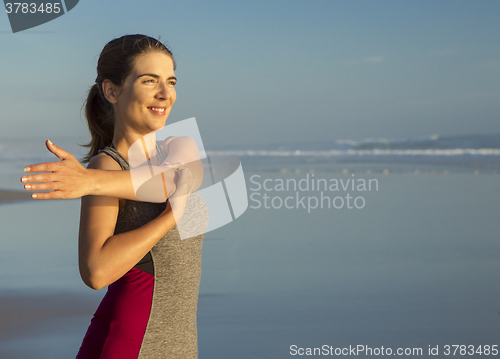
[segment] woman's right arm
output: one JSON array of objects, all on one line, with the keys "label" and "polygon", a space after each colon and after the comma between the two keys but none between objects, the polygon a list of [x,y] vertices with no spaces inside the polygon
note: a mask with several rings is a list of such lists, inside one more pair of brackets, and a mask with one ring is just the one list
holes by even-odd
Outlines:
[{"label": "woman's right arm", "polygon": [[[113,234],[115,229],[119,208],[119,199],[105,196],[86,196],[82,198],[79,238],[79,268],[82,279],[89,287],[98,290],[112,283],[124,275],[146,255],[151,249],[176,223],[175,219],[183,214],[179,212],[174,216],[169,202],[165,211],[156,218],[143,226],[131,231],[117,235]],[[90,169],[104,170],[120,172],[120,167],[114,160],[103,154],[93,158],[89,164]],[[176,210],[183,212],[185,207],[187,196],[176,197]]]}]

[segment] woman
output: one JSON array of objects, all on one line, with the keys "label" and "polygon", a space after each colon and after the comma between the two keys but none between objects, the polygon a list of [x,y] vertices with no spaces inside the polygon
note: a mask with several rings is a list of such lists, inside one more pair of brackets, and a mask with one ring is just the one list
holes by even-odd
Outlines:
[{"label": "woman", "polygon": [[[110,42],[105,46],[98,60],[96,84],[90,89],[86,105],[86,116],[92,137],[89,153],[86,158],[89,163],[87,170],[80,166],[74,157],[47,141],[47,147],[60,158],[63,162],[30,166],[26,172],[53,171],[71,178],[65,188],[59,188],[57,183],[51,181],[50,173],[25,176],[21,179],[29,191],[57,190],[33,196],[40,199],[55,198],[74,198],[82,196],[79,242],[79,266],[82,279],[91,288],[98,289],[108,286],[108,290],[93,317],[78,354],[77,359],[104,358],[197,358],[196,311],[200,277],[203,234],[181,241],[176,224],[180,221],[206,227],[208,214],[205,203],[197,193],[192,193],[202,182],[203,172],[195,142],[188,137],[169,138],[158,145],[151,133],[163,127],[176,98],[175,85],[175,63],[171,51],[158,40],[142,35],[126,35]],[[144,143],[150,165],[162,165],[164,189],[162,203],[150,203],[137,201],[129,170],[129,148],[138,141]]]}]

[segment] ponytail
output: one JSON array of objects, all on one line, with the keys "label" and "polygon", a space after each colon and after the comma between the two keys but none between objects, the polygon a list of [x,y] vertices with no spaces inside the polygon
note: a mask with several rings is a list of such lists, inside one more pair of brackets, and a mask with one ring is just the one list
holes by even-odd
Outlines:
[{"label": "ponytail", "polygon": [[95,83],[89,91],[87,99],[84,105],[85,107],[85,115],[91,136],[91,141],[83,147],[91,148],[83,160],[84,163],[89,162],[91,158],[97,155],[99,150],[103,149],[112,142],[114,131],[114,125],[113,110],[112,106],[104,97],[98,83]]}]

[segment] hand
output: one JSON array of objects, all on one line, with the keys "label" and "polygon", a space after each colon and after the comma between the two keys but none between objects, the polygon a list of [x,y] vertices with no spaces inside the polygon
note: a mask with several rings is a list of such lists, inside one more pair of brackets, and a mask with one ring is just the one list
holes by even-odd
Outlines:
[{"label": "hand", "polygon": [[173,169],[177,178],[176,184],[175,191],[169,195],[166,211],[170,210],[174,217],[175,222],[179,223],[184,213],[186,207],[187,201],[193,187],[195,181],[192,176],[191,171],[187,168],[183,162],[178,162],[174,163],[164,162],[161,166]]},{"label": "hand", "polygon": [[21,182],[25,183],[24,188],[29,191],[52,191],[43,193],[33,193],[32,197],[38,199],[67,199],[78,198],[89,194],[92,183],[91,171],[82,166],[74,156],[55,145],[50,140],[46,140],[46,145],[48,150],[58,157],[62,161],[36,164],[27,166],[24,171],[29,173],[44,172],[50,172],[28,175],[21,177]]},{"label": "hand", "polygon": [[180,195],[185,195],[189,196],[190,195],[195,182],[195,180],[192,175],[191,171],[182,161],[181,164],[176,172],[177,176],[178,176],[178,180],[176,184],[176,190],[174,194],[178,193]]},{"label": "hand", "polygon": [[196,180],[194,179],[190,170],[183,162],[172,163],[164,162],[163,166],[169,167],[175,170],[177,179],[176,184],[176,191],[172,194],[176,196],[181,196],[185,195],[189,196]]}]

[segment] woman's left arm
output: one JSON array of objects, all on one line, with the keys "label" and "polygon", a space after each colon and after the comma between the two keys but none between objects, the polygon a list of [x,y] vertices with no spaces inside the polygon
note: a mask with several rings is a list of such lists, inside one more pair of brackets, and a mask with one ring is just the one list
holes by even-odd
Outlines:
[{"label": "woman's left arm", "polygon": [[[46,145],[48,150],[58,157],[62,161],[35,164],[29,165],[24,169],[27,174],[21,177],[21,182],[25,184],[24,189],[34,192],[31,197],[38,199],[72,199],[94,194],[102,184],[102,179],[99,175],[106,171],[87,168],[83,167],[77,159],[70,153],[53,144],[50,140],[46,140]],[[114,171],[113,175],[124,177],[116,180],[117,183],[123,183],[126,178],[124,171]],[[39,191],[51,191],[49,192],[37,192]]]},{"label": "woman's left arm", "polygon": [[[61,161],[36,164],[24,168],[28,174],[22,177],[21,182],[25,183],[25,189],[33,192],[33,198],[44,200],[49,199],[70,199],[82,197],[86,195],[98,195],[116,197],[141,201],[137,197],[132,183],[130,171],[107,171],[83,167],[71,153],[65,151],[48,140],[46,144],[49,151],[56,155]],[[195,141],[188,137],[176,137],[168,139],[164,145],[168,151],[168,155],[162,166],[170,168],[165,174],[167,180],[167,190],[169,195],[176,191],[173,183],[174,173],[178,166],[176,163],[182,162],[190,170],[194,183],[189,193],[199,188],[203,180],[203,169]]]}]

